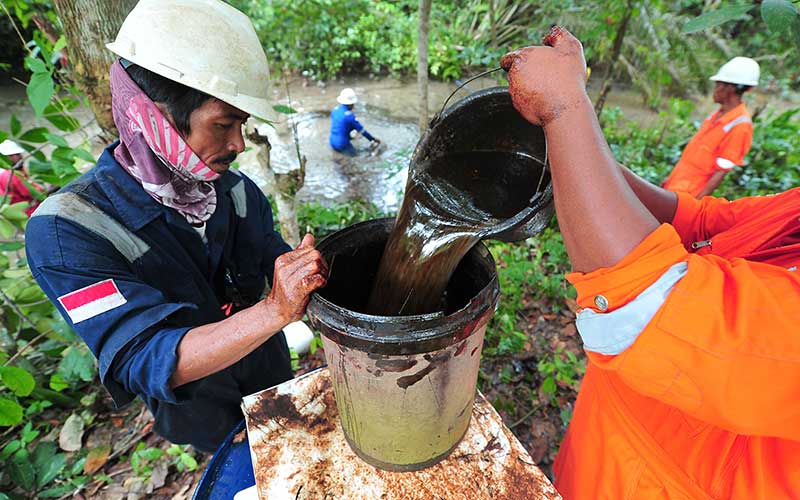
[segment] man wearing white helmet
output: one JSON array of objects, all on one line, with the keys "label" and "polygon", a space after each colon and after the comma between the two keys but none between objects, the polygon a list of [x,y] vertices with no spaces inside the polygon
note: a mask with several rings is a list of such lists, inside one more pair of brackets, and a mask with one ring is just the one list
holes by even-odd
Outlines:
[{"label": "man wearing white helmet", "polygon": [[[274,229],[270,204],[255,183],[229,166],[244,147],[241,127],[250,116],[265,117],[269,108],[267,97],[268,69],[266,58],[248,17],[220,0],[141,0],[124,22],[115,41],[107,46],[121,58],[111,66],[112,109],[121,140],[107,147],[93,169],[45,201],[28,223],[26,243],[31,270],[38,283],[98,359],[101,380],[119,406],[141,397],[155,417],[155,430],[173,442],[190,443],[202,451],[212,451],[242,417],[239,407],[241,397],[291,378],[290,359],[282,328],[303,316],[310,294],[326,283],[327,267],[309,233],[293,252]],[[265,297],[267,280],[272,285]]]},{"label": "man wearing white helmet", "polygon": [[696,135],[688,143],[680,159],[667,179],[663,182],[662,187],[675,192],[687,192],[698,198],[711,194],[721,182],[725,175],[736,166],[741,165],[751,145],[753,130],[752,120],[746,109],[742,97],[745,92],[758,84],[760,73],[759,65],[755,60],[745,57],[734,57],[709,79],[716,82],[713,94],[714,102],[720,104],[720,108],[707,118]]},{"label": "man wearing white helmet", "polygon": [[380,144],[380,141],[371,135],[356,118],[354,113],[353,108],[358,99],[353,89],[346,88],[342,90],[337,98],[338,106],[331,112],[331,126],[329,138],[329,143],[333,149],[343,154],[350,156],[356,156],[357,152],[351,142],[351,131],[355,130],[372,142]]}]

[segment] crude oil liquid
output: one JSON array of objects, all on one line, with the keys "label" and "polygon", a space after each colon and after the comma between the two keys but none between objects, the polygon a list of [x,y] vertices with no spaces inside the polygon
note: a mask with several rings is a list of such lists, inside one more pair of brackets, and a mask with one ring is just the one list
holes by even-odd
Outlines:
[{"label": "crude oil liquid", "polygon": [[526,154],[490,151],[447,154],[421,165],[407,183],[404,200],[384,251],[366,310],[371,314],[392,316],[431,313],[445,309],[443,296],[450,278],[464,255],[482,238],[492,233],[494,228],[524,209],[542,181],[543,165],[540,160]]}]

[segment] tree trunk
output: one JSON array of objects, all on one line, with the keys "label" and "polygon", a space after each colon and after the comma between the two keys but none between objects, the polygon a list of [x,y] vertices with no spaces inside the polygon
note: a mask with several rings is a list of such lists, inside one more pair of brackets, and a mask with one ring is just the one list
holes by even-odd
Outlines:
[{"label": "tree trunk", "polygon": [[90,106],[103,133],[109,137],[117,137],[117,132],[112,118],[111,105],[111,96],[109,80],[109,69],[116,56],[104,46],[115,39],[122,22],[137,2],[136,0],[53,0],[53,4],[63,27],[65,37],[68,43],[69,58],[71,73],[78,87],[88,98]]},{"label": "tree trunk", "polygon": [[595,111],[599,118],[611,87],[612,79],[623,45],[624,38],[631,18],[634,10],[633,2],[629,1],[626,6],[626,10],[617,31],[612,50],[606,70],[598,99],[595,105]]},{"label": "tree trunk", "polygon": [[497,40],[496,25],[496,21],[495,0],[489,0],[488,11],[489,15],[490,29],[490,41],[492,49],[496,49],[498,46]]},{"label": "tree trunk", "polygon": [[261,173],[274,197],[277,208],[277,216],[280,227],[280,231],[284,241],[294,248],[301,242],[300,231],[296,213],[296,193],[303,186],[305,173],[306,156],[299,156],[300,168],[286,173],[276,173],[271,167],[270,159],[271,145],[266,135],[259,133],[258,128],[251,125],[247,127],[246,134],[248,139],[258,146],[257,158],[261,169]]},{"label": "tree trunk", "polygon": [[429,29],[429,22],[431,6],[431,0],[419,0],[419,9],[418,54],[418,65],[417,69],[418,75],[418,91],[420,106],[418,125],[420,136],[425,132],[428,126],[428,51]]}]

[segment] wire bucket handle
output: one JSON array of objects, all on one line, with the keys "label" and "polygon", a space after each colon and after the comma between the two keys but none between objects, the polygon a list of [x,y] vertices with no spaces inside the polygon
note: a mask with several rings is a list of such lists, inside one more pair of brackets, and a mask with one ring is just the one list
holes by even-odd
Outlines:
[{"label": "wire bucket handle", "polygon": [[470,78],[460,84],[448,97],[445,101],[440,111],[436,116],[440,116],[445,109],[450,100],[457,92],[463,88],[469,83],[475,80],[501,70],[503,70],[502,66],[493,69],[482,72],[477,75]]}]

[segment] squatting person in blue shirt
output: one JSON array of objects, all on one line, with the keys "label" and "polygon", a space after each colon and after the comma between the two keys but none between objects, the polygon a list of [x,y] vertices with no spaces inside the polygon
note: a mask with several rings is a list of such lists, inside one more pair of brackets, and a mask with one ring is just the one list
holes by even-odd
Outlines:
[{"label": "squatting person in blue shirt", "polygon": [[[121,57],[111,67],[112,111],[121,139],[107,147],[94,168],[44,201],[29,222],[26,238],[29,263],[35,279],[98,360],[100,379],[119,407],[139,396],[155,417],[155,431],[173,442],[191,444],[201,451],[213,451],[241,418],[241,397],[292,378],[290,359],[282,327],[303,317],[310,293],[326,284],[327,268],[309,233],[293,252],[274,229],[269,201],[253,181],[228,166],[244,148],[241,126],[250,116],[265,117],[270,107],[267,100],[268,64],[254,29],[244,14],[221,1],[141,0],[129,15],[109,49]],[[190,26],[203,37],[180,36]]]},{"label": "squatting person in blue shirt", "polygon": [[381,141],[370,134],[357,119],[353,111],[354,104],[359,101],[353,89],[347,88],[342,90],[337,98],[338,105],[331,113],[331,126],[329,139],[329,143],[333,149],[341,153],[352,157],[356,156],[357,152],[351,141],[350,132],[354,130],[360,133],[367,139],[379,145]]}]

